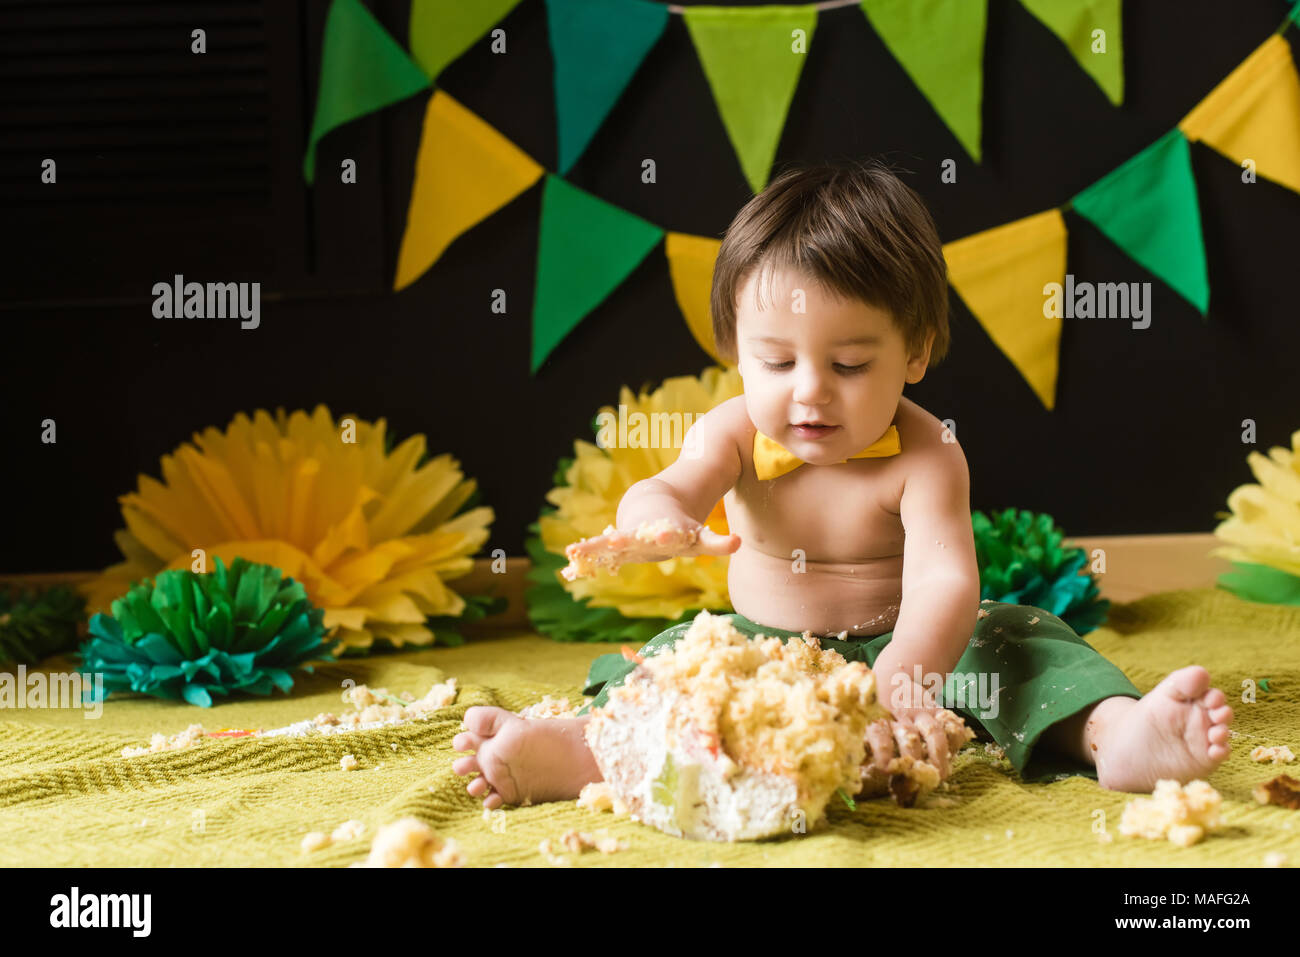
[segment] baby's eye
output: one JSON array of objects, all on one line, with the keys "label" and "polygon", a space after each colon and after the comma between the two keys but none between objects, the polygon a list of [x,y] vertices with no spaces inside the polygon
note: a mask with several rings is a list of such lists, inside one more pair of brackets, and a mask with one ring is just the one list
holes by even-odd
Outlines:
[{"label": "baby's eye", "polygon": [[849,375],[854,375],[863,372],[869,368],[870,363],[864,363],[853,366],[849,366],[836,363],[836,367],[842,374]]},{"label": "baby's eye", "polygon": [[793,362],[788,360],[778,364],[771,363],[766,360],[760,360],[766,369],[774,371],[778,371],[793,365]]}]

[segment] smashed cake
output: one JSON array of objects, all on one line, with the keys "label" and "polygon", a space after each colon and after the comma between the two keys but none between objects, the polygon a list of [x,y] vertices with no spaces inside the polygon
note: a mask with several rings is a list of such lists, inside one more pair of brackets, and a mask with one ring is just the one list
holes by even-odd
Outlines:
[{"label": "smashed cake", "polygon": [[836,791],[857,793],[866,749],[864,734],[869,722],[890,715],[877,703],[874,676],[862,662],[849,663],[808,634],[783,642],[777,637],[749,638],[734,628],[728,618],[701,611],[681,641],[642,662],[593,714],[585,736],[605,781],[634,818],[675,836],[718,841],[751,840],[816,825]]}]

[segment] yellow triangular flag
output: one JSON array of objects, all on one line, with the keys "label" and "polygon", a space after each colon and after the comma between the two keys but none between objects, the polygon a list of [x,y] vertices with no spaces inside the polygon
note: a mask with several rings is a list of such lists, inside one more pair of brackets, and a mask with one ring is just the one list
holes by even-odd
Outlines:
[{"label": "yellow triangular flag", "polygon": [[426,112],[406,224],[398,259],[394,290],[401,290],[419,277],[437,260],[454,239],[525,191],[543,175],[543,168],[491,126],[439,88],[430,99]]},{"label": "yellow triangular flag", "polygon": [[1300,81],[1287,40],[1275,33],[1262,44],[1189,113],[1179,126],[1189,141],[1202,141],[1240,165],[1246,159],[1253,160],[1258,174],[1300,193]]},{"label": "yellow triangular flag", "polygon": [[718,355],[712,329],[711,298],[713,272],[721,241],[715,239],[668,231],[665,243],[665,251],[669,264],[670,275],[676,297],[689,329],[701,348],[720,364],[734,366]]},{"label": "yellow triangular flag", "polygon": [[1059,209],[1053,209],[949,243],[943,247],[951,283],[993,341],[1010,360],[1049,410],[1054,408],[1062,319],[1045,316],[1045,284],[1065,282],[1067,231]]}]

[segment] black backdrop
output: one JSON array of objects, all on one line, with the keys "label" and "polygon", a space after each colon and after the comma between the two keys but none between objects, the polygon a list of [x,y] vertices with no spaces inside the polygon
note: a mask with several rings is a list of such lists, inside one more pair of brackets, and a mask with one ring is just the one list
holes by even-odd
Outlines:
[{"label": "black backdrop", "polygon": [[[7,246],[2,294],[5,520],[0,572],[97,568],[119,559],[111,534],[121,523],[116,499],[192,433],[254,409],[328,407],[386,421],[398,438],[424,431],[433,451],[454,453],[497,513],[488,547],[520,555],[557,463],[624,383],[636,388],[709,365],[680,318],[662,251],[656,250],[561,344],[534,378],[527,373],[541,183],[457,240],[416,284],[395,295],[391,285],[428,91],[330,134],[320,143],[316,188],[306,188],[300,170],[315,95],[325,2],[100,5],[20,4],[0,8],[5,136],[0,169]],[[941,418],[953,418],[972,469],[972,507],[1049,510],[1070,535],[1211,530],[1231,488],[1250,480],[1241,420],[1255,419],[1261,451],[1300,428],[1295,374],[1300,338],[1293,301],[1300,197],[1264,180],[1245,186],[1233,161],[1193,145],[1212,295],[1208,321],[1071,213],[1068,268],[1080,281],[1153,283],[1152,326],[1140,331],[1118,320],[1065,320],[1056,410],[1047,412],[954,294],[952,354],[906,394]],[[1124,4],[1125,105],[1114,109],[1066,49],[1014,0],[989,0],[982,166],[974,166],[854,7],[822,13],[776,158],[780,162],[878,154],[900,166],[931,207],[945,242],[1058,205],[1166,132],[1280,24],[1287,7],[1279,0],[1129,0]],[[718,237],[749,194],[680,17],[675,17],[568,180],[667,229]],[[441,86],[554,171],[554,109],[544,0],[523,0],[504,21],[509,52],[494,56],[484,40],[442,74]],[[261,282],[261,328],[245,332],[238,322],[154,319],[151,286],[179,272],[189,280]],[[368,5],[404,45],[408,0]],[[57,186],[38,184],[43,157],[59,161]],[[358,184],[337,182],[342,158],[358,160]],[[189,53],[191,28],[207,29],[208,54]],[[940,162],[958,160],[958,184],[940,183]],[[656,159],[658,183],[640,183],[642,158]],[[507,290],[508,314],[490,312],[492,289]],[[41,444],[41,420],[57,420],[57,444]]]}]

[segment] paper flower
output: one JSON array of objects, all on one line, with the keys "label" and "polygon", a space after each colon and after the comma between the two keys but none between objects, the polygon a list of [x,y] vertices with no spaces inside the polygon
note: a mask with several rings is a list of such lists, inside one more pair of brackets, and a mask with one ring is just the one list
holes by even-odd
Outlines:
[{"label": "paper flower", "polygon": [[[661,471],[678,458],[680,442],[659,440],[654,448],[628,447],[642,442],[633,429],[671,422],[672,413],[690,413],[693,419],[743,391],[738,371],[711,366],[698,377],[670,377],[654,392],[635,395],[625,385],[620,392],[620,409],[603,406],[592,425],[599,441],[601,426],[613,424],[608,437],[616,439],[622,422],[625,442],[612,441],[609,448],[575,439],[575,457],[560,461],[547,501],[558,508],[545,508],[529,530],[534,536],[525,544],[534,565],[528,577],[535,584],[526,594],[530,619],[538,632],[560,640],[635,642],[648,639],[675,622],[689,620],[700,610],[731,611],[727,587],[728,556],[705,556],[623,566],[617,574],[564,582],[557,572],[568,563],[562,552],[569,543],[598,534],[615,521],[619,501],[630,486]],[[721,499],[706,520],[707,526],[722,535],[729,534]]]},{"label": "paper flower", "polygon": [[1093,630],[1106,619],[1110,601],[1097,598],[1099,590],[1090,574],[1077,574],[1088,560],[1083,548],[1061,548],[1063,533],[1057,529],[1050,515],[1008,508],[990,518],[978,510],[971,514],[981,586],[981,598],[1042,608],[1062,619],[1080,636]]},{"label": "paper flower", "polygon": [[77,592],[67,586],[58,585],[41,592],[12,593],[6,588],[0,588],[0,666],[16,663],[35,665],[45,658],[75,648],[85,621],[85,601]]},{"label": "paper flower", "polygon": [[1216,515],[1224,520],[1215,529],[1215,536],[1230,544],[1213,549],[1209,554],[1232,559],[1233,570],[1220,577],[1218,585],[1246,599],[1255,601],[1300,605],[1300,433],[1299,429],[1291,435],[1292,448],[1272,447],[1267,457],[1256,451],[1250,452],[1246,459],[1259,484],[1243,484],[1231,492],[1226,500],[1231,512]]},{"label": "paper flower", "polygon": [[472,570],[472,557],[487,539],[493,509],[476,506],[476,481],[463,478],[458,462],[446,453],[425,462],[426,439],[418,433],[388,452],[383,418],[373,425],[351,416],[335,422],[323,404],[309,416],[305,411],[237,414],[224,432],[211,427],[161,460],[163,482],[141,475],[138,492],[120,497],[126,527],[115,535],[126,562],[110,567],[85,589],[91,610],[102,610],[132,582],[166,569],[191,568],[195,549],[204,549],[208,563],[218,554],[229,563],[236,557],[272,565],[303,584],[312,601],[321,608],[337,650],[361,651],[380,638],[394,645],[429,645],[436,636],[425,623],[429,617],[460,616],[466,601],[444,583]]},{"label": "paper flower", "polygon": [[323,611],[312,606],[301,584],[282,576],[279,569],[235,559],[228,572],[220,558],[215,558],[215,572],[200,574],[182,570],[162,571],[155,580],[133,585],[124,596],[112,603],[112,615],[94,614],[89,627],[91,638],[80,650],[84,670],[103,674],[104,696],[116,690],[132,691],[209,707],[213,696],[239,691],[265,695],[275,686],[288,693],[294,683],[288,669],[311,659],[331,661],[323,645]]}]

